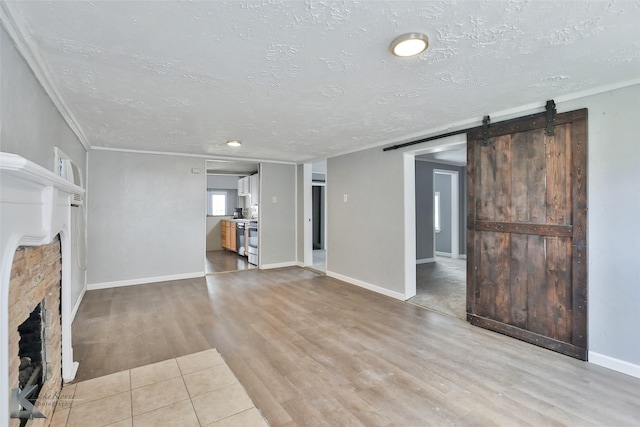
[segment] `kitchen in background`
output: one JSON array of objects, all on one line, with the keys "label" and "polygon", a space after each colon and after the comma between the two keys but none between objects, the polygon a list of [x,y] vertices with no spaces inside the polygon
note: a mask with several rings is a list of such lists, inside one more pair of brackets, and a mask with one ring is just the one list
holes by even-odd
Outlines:
[{"label": "kitchen in background", "polygon": [[259,203],[259,167],[258,163],[211,161],[207,161],[207,217],[205,271],[208,274],[256,268],[258,264],[258,225]]}]

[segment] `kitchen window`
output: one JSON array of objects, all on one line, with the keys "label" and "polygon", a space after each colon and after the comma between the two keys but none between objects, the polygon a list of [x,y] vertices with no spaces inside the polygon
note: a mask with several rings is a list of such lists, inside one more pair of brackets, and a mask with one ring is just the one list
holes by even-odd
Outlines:
[{"label": "kitchen window", "polygon": [[233,209],[237,203],[237,190],[219,189],[207,189],[207,216],[226,216],[233,215]]}]

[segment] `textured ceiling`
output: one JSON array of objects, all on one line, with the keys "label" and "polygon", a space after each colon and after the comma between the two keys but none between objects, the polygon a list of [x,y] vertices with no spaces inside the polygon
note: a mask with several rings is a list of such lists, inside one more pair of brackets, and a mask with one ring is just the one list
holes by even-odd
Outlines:
[{"label": "textured ceiling", "polygon": [[[110,1],[44,2],[33,1],[5,2],[4,7],[32,51],[36,52],[89,145],[95,147],[172,152],[303,162],[372,146],[401,141],[453,123],[579,91],[640,78],[640,1],[627,1],[267,1],[259,1],[158,2]],[[430,38],[430,49],[418,58],[402,59],[393,57],[387,48],[392,39],[406,32],[423,32]],[[227,139],[241,139],[244,146],[235,150],[224,145]]]}]

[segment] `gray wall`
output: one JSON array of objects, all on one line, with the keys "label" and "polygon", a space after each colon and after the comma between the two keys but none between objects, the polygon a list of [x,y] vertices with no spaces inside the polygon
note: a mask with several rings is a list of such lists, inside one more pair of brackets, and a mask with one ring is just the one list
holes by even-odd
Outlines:
[{"label": "gray wall", "polygon": [[[558,103],[559,111],[568,111],[585,107],[589,109],[588,145],[588,202],[589,210],[588,227],[589,351],[638,365],[636,375],[640,375],[640,314],[638,307],[640,300],[640,253],[637,246],[640,241],[640,227],[637,220],[637,214],[640,210],[640,168],[636,165],[640,155],[640,131],[637,124],[640,113],[640,84],[631,87],[604,93],[565,103]],[[589,358],[593,359],[594,355],[590,353]]]},{"label": "gray wall", "polygon": [[451,176],[444,174],[435,174],[434,179],[434,191],[440,193],[440,231],[435,233],[435,248],[436,252],[451,253],[452,247],[451,232],[452,232],[451,209],[452,196],[451,187]]},{"label": "gray wall", "polygon": [[[404,272],[403,173],[403,159],[401,151],[383,152],[381,148],[375,148],[327,159],[327,175],[331,181],[327,188],[327,273],[335,273],[395,292],[404,293]],[[347,193],[347,203],[343,200]]]},{"label": "gray wall", "polygon": [[[0,151],[17,154],[42,166],[49,170],[53,170],[54,160],[54,146],[58,146],[82,169],[86,184],[86,151],[59,112],[36,78],[28,65],[17,51],[5,30],[0,25]],[[84,271],[77,269],[75,259],[72,265],[71,282],[72,305],[74,306],[85,286]],[[79,208],[74,211],[74,219],[77,218]],[[72,251],[75,256],[74,244],[72,240]]]},{"label": "gray wall", "polygon": [[59,112],[36,78],[28,65],[15,48],[12,41],[4,29],[0,25],[0,79],[1,83],[0,110],[0,151],[17,154],[38,164],[49,170],[53,170],[54,156],[54,146],[60,147],[82,170],[86,175],[86,151]]},{"label": "gray wall", "polygon": [[433,202],[433,166],[429,163],[422,161],[415,161],[416,200],[416,256],[417,260],[426,260],[434,258],[434,244],[433,213],[434,209]]},{"label": "gray wall", "polygon": [[103,151],[91,151],[89,158],[89,175],[91,190],[88,200],[89,263],[88,276],[89,284],[198,273],[204,271],[205,227],[205,177],[201,174],[191,174],[191,168],[205,169],[204,160],[195,158]]},{"label": "gray wall", "polygon": [[231,175],[213,175],[207,175],[207,188],[226,189],[233,189],[237,190],[238,186],[238,180],[241,176]]},{"label": "gray wall", "polygon": [[[280,264],[295,264],[296,258],[296,165],[262,163],[260,171],[261,186],[260,225],[260,265],[267,267]],[[277,197],[277,202],[273,204],[273,197]]]}]

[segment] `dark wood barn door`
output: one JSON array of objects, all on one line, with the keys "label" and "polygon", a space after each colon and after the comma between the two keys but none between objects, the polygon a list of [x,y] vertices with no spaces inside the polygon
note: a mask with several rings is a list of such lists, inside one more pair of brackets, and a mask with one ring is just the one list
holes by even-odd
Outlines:
[{"label": "dark wood barn door", "polygon": [[587,248],[586,229],[587,207],[586,172],[587,158],[587,109],[556,115],[552,135],[547,135],[545,117],[524,119],[515,123],[490,126],[486,145],[482,130],[468,134],[468,163],[467,318],[472,324],[496,331],[586,361],[587,339]]}]

